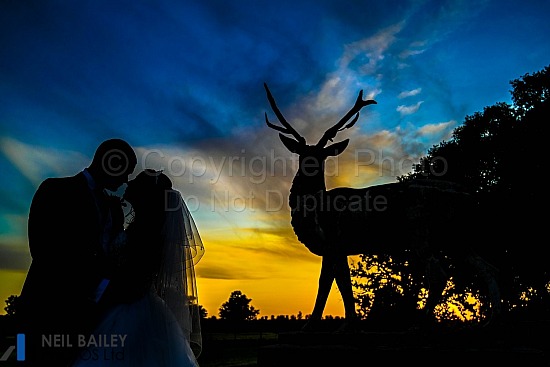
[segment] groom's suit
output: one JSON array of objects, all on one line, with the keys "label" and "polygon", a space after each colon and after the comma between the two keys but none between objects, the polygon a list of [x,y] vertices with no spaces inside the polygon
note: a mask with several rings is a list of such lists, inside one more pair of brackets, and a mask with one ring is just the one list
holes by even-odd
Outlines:
[{"label": "groom's suit", "polygon": [[[32,262],[21,293],[21,313],[24,329],[30,336],[35,347],[40,344],[34,353],[53,352],[57,359],[71,354],[69,347],[51,348],[43,346],[42,335],[58,334],[67,335],[85,334],[91,331],[98,316],[97,292],[102,280],[110,277],[111,268],[103,247],[105,227],[111,212],[108,202],[101,190],[93,190],[83,171],[74,176],[61,178],[48,178],[40,185],[33,198],[30,209],[28,223],[28,238]],[[26,354],[33,360],[32,348]],[[73,345],[78,341],[74,339],[69,341]]]}]

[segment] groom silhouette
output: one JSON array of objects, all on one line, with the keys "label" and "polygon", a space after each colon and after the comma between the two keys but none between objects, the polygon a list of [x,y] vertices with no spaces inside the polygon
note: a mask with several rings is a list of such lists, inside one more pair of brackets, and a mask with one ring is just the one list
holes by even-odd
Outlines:
[{"label": "groom silhouette", "polygon": [[32,262],[21,293],[20,327],[27,336],[27,365],[44,365],[67,366],[74,357],[78,343],[78,336],[90,333],[101,311],[102,295],[108,283],[113,269],[107,253],[107,245],[122,225],[124,217],[120,203],[107,196],[103,189],[115,191],[123,184],[128,182],[128,177],[134,170],[137,163],[136,154],[128,143],[120,139],[109,139],[99,145],[89,166],[74,176],[59,178],[49,178],[42,182],[36,192],[31,203],[28,221],[28,239]]}]

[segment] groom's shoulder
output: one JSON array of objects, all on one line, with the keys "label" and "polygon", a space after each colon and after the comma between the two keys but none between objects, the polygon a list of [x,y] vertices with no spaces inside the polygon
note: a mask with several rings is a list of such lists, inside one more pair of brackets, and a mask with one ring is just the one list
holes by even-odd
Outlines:
[{"label": "groom's shoulder", "polygon": [[79,174],[73,176],[61,177],[50,177],[45,179],[39,186],[38,191],[47,191],[68,190],[75,189],[81,187],[85,187],[86,183],[85,179],[83,175],[79,173]]}]

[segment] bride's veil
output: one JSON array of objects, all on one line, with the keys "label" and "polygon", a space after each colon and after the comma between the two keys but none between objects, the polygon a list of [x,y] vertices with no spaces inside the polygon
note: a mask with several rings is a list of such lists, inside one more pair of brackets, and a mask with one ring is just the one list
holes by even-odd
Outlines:
[{"label": "bride's veil", "polygon": [[165,193],[165,222],[163,230],[163,251],[160,270],[155,282],[156,293],[163,300],[173,313],[184,334],[190,342],[193,351],[196,357],[200,355],[202,348],[202,342],[199,307],[194,267],[201,258],[204,252],[204,247],[194,221],[179,191],[168,189]]}]

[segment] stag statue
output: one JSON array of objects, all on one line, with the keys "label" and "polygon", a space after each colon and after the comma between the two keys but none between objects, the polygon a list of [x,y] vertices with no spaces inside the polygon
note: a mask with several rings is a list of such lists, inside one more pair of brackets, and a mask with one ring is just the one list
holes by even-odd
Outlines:
[{"label": "stag statue", "polygon": [[360,111],[363,107],[378,103],[373,100],[363,100],[363,91],[360,92],[354,105],[341,120],[327,130],[315,145],[307,145],[305,139],[287,121],[277,106],[268,86],[264,83],[268,101],[281,126],[272,124],[265,112],[266,126],[279,132],[279,138],[287,149],[299,156],[299,165],[290,190],[289,201],[291,212],[291,224],[298,239],[314,254],[323,257],[315,303],[308,325],[321,319],[333,281],[335,281],[343,299],[346,324],[353,324],[357,317],[348,261],[348,256],[363,254],[393,254],[411,252],[425,267],[429,283],[428,297],[425,308],[428,315],[432,315],[446,284],[446,273],[441,263],[441,256],[452,256],[473,268],[487,286],[493,316],[499,308],[500,298],[494,268],[472,250],[472,231],[475,226],[474,214],[476,210],[473,198],[455,183],[436,180],[414,180],[378,185],[359,189],[343,187],[327,190],[324,175],[324,162],[330,156],[336,156],[346,149],[349,139],[329,145],[338,132],[351,127],[358,121]]}]

